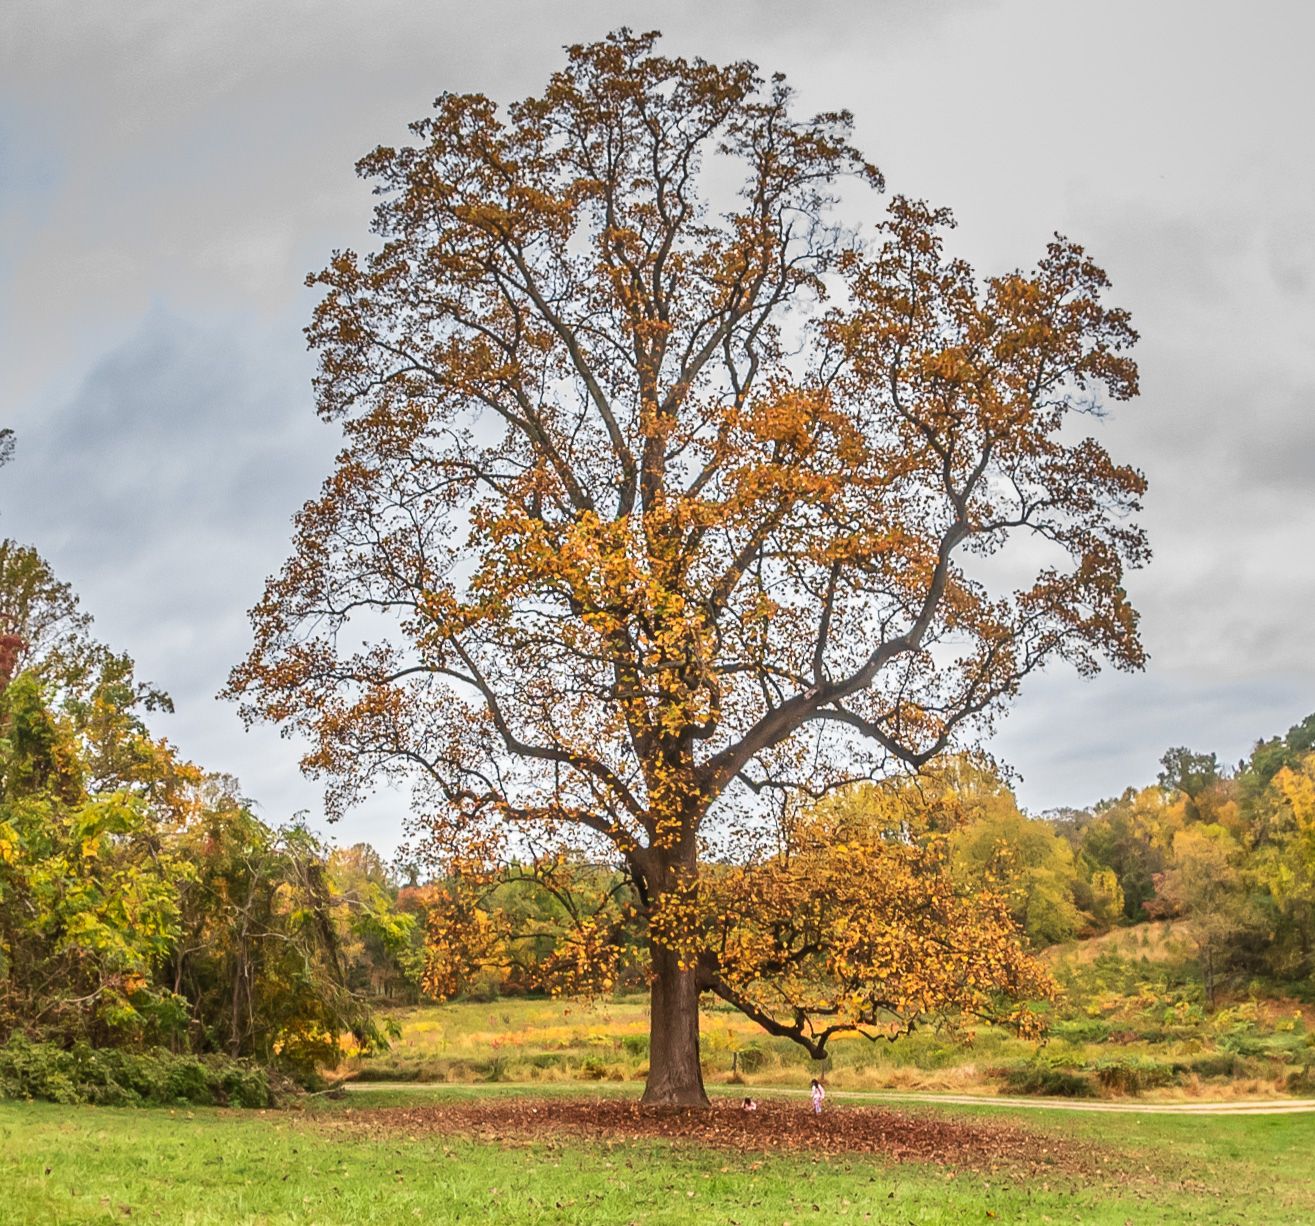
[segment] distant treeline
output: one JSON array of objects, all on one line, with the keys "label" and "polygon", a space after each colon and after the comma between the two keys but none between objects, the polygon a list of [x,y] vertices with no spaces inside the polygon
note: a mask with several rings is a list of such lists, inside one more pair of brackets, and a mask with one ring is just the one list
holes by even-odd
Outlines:
[{"label": "distant treeline", "polygon": [[1282,736],[1257,742],[1250,756],[1229,770],[1211,753],[1197,753],[1181,747],[1166,751],[1156,785],[1128,791],[1087,811],[1065,811],[1054,816],[1054,826],[1072,848],[1079,881],[1090,884],[1102,873],[1112,874],[1117,887],[1117,918],[1124,922],[1175,916],[1187,917],[1209,1001],[1223,980],[1260,977],[1294,988],[1315,989],[1315,717],[1313,713]]},{"label": "distant treeline", "polygon": [[1213,754],[1172,747],[1163,756],[1157,781],[1083,810],[1066,809],[1033,819],[1020,814],[1011,791],[989,770],[957,760],[932,769],[956,795],[965,820],[951,836],[961,870],[1006,883],[1015,917],[1038,947],[1152,919],[1184,917],[1183,931],[1194,949],[1209,1002],[1220,985],[1260,979],[1288,989],[1315,990],[1315,714],[1279,737],[1258,741],[1249,757],[1229,769]]},{"label": "distant treeline", "polygon": [[[1012,790],[988,761],[964,755],[934,761],[919,778],[857,788],[821,802],[896,838],[908,818],[946,833],[958,875],[1005,892],[1014,918],[1037,949],[1154,919],[1180,917],[1210,1005],[1220,987],[1260,980],[1283,992],[1315,993],[1315,714],[1278,737],[1257,742],[1251,756],[1229,770],[1213,755],[1175,747],[1164,753],[1158,781],[1082,810],[1068,809],[1032,818],[1021,812]],[[607,990],[613,984],[590,984],[578,969],[592,965],[585,946],[600,934],[637,946],[642,939],[635,900],[621,874],[604,866],[542,861],[509,868],[474,894],[460,878],[437,881],[426,888],[429,939],[426,984],[438,996],[554,988]],[[641,959],[616,959],[616,983],[642,985]]]}]

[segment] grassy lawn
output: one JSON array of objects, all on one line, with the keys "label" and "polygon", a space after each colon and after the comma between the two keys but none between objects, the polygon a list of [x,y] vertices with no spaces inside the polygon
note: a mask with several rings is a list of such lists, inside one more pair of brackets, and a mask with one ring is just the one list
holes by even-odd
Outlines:
[{"label": "grassy lawn", "polygon": [[[1315,1115],[1201,1117],[918,1106],[935,1117],[1040,1132],[1050,1158],[1027,1167],[889,1160],[885,1144],[874,1153],[811,1149],[802,1122],[798,1147],[731,1149],[660,1136],[644,1136],[500,1131],[481,1115],[458,1132],[433,1123],[432,1107],[542,1099],[636,1099],[647,1060],[647,1000],[637,997],[594,1002],[511,999],[420,1007],[393,1013],[402,1035],[390,1052],[352,1062],[356,1076],[399,1084],[351,1092],[339,1100],[317,1096],[280,1111],[124,1110],[0,1102],[0,1224],[150,1221],[169,1223],[543,1223],[777,1226],[809,1222],[938,1223],[1315,1222],[1315,1181],[1308,1156],[1315,1148]],[[835,1111],[847,1111],[845,1092],[890,1089],[995,1090],[1001,1085],[985,1071],[1038,1050],[997,1030],[983,1029],[971,1049],[931,1032],[893,1044],[838,1043],[827,1076]],[[737,1013],[713,1007],[702,1019],[706,1076],[713,1095],[742,1094],[747,1086],[803,1088],[815,1069],[794,1046],[767,1038]],[[1180,1027],[1177,1013],[1157,1005],[1145,1014],[1165,1035],[1122,1050],[1165,1050],[1173,1044],[1222,1045],[1228,1035]],[[1249,1022],[1238,1032],[1245,1042],[1310,1046],[1307,1029]],[[1057,1038],[1045,1051],[1094,1059],[1111,1047]],[[1206,1097],[1262,1086],[1234,1080],[1201,1087]],[[782,1127],[807,1119],[803,1100],[787,1098]],[[1157,1093],[1180,1097],[1189,1090],[1173,1086]],[[1098,1160],[1069,1161],[1080,1150]]]},{"label": "grassy lawn", "polygon": [[[747,1154],[650,1139],[601,1144],[549,1138],[533,1142],[353,1127],[349,1110],[403,1100],[403,1091],[384,1091],[299,1111],[139,1110],[0,1103],[0,1222],[25,1224],[151,1220],[173,1223],[452,1223],[738,1223],[742,1226],[813,1222],[1291,1223],[1315,1221],[1315,1186],[1307,1161],[1315,1140],[1315,1116],[1192,1118],[1143,1116],[988,1115],[1051,1134],[1060,1153],[1069,1137],[1099,1144],[1109,1152],[1116,1175],[1018,1177],[949,1171],[923,1164],[890,1165],[879,1158],[801,1153]],[[425,1101],[501,1096],[513,1091],[452,1089],[429,1092]]]}]

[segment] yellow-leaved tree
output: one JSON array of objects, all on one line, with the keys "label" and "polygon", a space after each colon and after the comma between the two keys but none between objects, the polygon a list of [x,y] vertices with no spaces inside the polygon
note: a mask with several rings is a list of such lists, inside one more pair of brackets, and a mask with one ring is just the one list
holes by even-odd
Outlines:
[{"label": "yellow-leaved tree", "polygon": [[[830,978],[800,991],[783,1031],[815,1047],[820,1031],[864,1027],[882,1002],[932,1009],[957,1003],[956,965],[931,965],[948,931],[955,949],[997,904],[964,905],[935,874],[939,848],[874,837],[838,853],[821,831],[735,900],[748,907],[734,961],[703,940],[721,880],[707,865],[767,865],[765,834],[799,799],[920,765],[980,729],[1046,660],[1137,668],[1143,657],[1122,576],[1148,554],[1133,516],[1145,483],[1079,428],[1103,399],[1136,394],[1129,317],[1103,302],[1107,278],[1078,245],[1057,236],[1032,270],[981,279],[942,249],[949,213],[897,197],[867,239],[836,220],[838,185],[879,191],[881,175],[853,146],[847,112],[801,116],[782,77],[658,54],[655,35],[624,32],[575,48],[542,93],[501,109],[484,96],[443,94],[404,147],[380,147],[359,165],[379,191],[373,252],[340,251],[311,282],[323,295],[307,334],[319,358],[318,409],[346,435],[336,469],[297,520],[293,554],[253,612],[256,644],[229,684],[250,717],[277,720],[310,740],[304,768],[327,779],[329,804],[342,807],[382,780],[414,779],[418,831],[445,868],[606,859],[625,873],[646,938],[653,997],[648,1104],[703,1105],[697,1011],[700,992],[715,991],[762,1019],[762,976]],[[1030,991],[1011,925],[988,923],[966,974],[981,995]],[[758,930],[824,892],[823,956],[770,947]],[[926,882],[938,893],[926,916],[905,904]],[[596,926],[578,949],[609,957]],[[1030,543],[1004,568],[994,561],[1020,537]],[[886,995],[861,984],[880,969]]]}]

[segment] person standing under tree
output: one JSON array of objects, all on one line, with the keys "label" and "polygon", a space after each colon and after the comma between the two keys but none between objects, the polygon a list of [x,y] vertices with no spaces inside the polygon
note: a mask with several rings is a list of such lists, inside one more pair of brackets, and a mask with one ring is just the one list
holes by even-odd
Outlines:
[{"label": "person standing under tree", "polygon": [[825,1095],[825,1091],[819,1080],[815,1078],[811,1083],[811,1089],[810,1091],[813,1113],[819,1116],[822,1112],[822,1106]]}]

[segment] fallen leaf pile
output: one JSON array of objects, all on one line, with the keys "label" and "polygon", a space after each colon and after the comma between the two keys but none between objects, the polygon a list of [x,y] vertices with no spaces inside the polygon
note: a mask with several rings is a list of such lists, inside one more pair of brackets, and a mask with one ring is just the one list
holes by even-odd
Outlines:
[{"label": "fallen leaf pile", "polygon": [[801,1103],[766,1100],[752,1113],[742,1111],[736,1102],[717,1101],[709,1111],[653,1113],[628,1100],[509,1097],[415,1107],[348,1109],[325,1124],[331,1128],[375,1133],[434,1134],[505,1143],[580,1141],[605,1144],[652,1139],[748,1153],[779,1151],[838,1155],[871,1154],[892,1161],[919,1161],[978,1171],[1080,1174],[1112,1173],[1111,1156],[1089,1144],[991,1120],[970,1121],[937,1114],[868,1108],[843,1108],[816,1117]]}]

